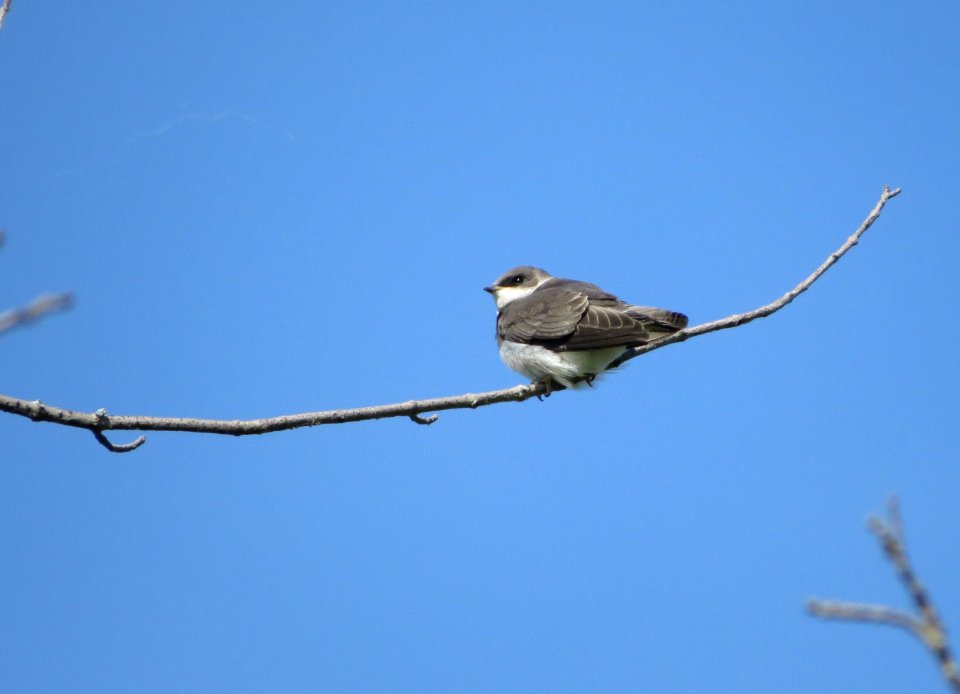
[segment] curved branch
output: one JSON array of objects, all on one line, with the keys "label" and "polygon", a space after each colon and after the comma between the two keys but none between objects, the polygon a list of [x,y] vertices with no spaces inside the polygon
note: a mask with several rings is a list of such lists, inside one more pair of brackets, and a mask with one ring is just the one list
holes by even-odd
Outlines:
[{"label": "curved branch", "polygon": [[[433,423],[436,417],[420,417],[424,413],[458,409],[469,409],[506,402],[519,402],[549,394],[544,383],[534,383],[500,390],[375,406],[297,414],[250,420],[219,420],[141,416],[112,416],[101,410],[95,413],[85,413],[49,406],[37,401],[27,401],[0,394],[0,410],[30,419],[87,429],[99,433],[110,430],[171,431],[234,435],[256,435],[302,427],[399,417],[407,417],[419,424]],[[805,291],[852,247],[879,216],[886,202],[900,193],[902,189],[885,187],[878,203],[853,235],[805,280],[775,301],[757,309],[686,329],[657,342],[633,350],[612,365],[614,367],[628,360],[657,349],[714,331],[735,327],[775,313]],[[108,449],[114,451],[117,447],[109,444]]]},{"label": "curved branch", "polygon": [[114,444],[98,429],[94,429],[92,432],[97,442],[104,446],[109,452],[120,453],[131,452],[146,442],[146,437],[142,435],[131,442],[127,444]]},{"label": "curved branch", "polygon": [[2,28],[4,19],[9,10],[13,0],[3,0],[0,3],[0,28]]},{"label": "curved branch", "polygon": [[864,220],[858,229],[809,276],[777,300],[754,310],[688,328],[651,344],[634,348],[613,362],[609,368],[614,368],[633,358],[668,345],[685,341],[690,338],[711,332],[740,326],[759,318],[767,317],[780,310],[804,292],[845,254],[858,243],[863,235],[879,217],[886,203],[901,192],[900,188],[891,189],[885,185],[882,195],[876,205]]}]

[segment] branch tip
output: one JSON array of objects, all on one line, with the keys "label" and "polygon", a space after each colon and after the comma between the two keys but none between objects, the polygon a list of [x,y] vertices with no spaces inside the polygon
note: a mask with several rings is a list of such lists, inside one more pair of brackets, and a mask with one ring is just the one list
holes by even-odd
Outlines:
[{"label": "branch tip", "polygon": [[57,294],[45,294],[38,297],[25,307],[11,309],[0,314],[0,336],[16,327],[30,324],[49,314],[70,309],[75,303],[73,294],[68,292]]}]

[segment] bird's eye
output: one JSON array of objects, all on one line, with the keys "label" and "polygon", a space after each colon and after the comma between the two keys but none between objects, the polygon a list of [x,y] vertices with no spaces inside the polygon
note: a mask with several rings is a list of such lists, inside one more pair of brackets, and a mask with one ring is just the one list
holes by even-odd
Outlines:
[{"label": "bird's eye", "polygon": [[512,282],[517,285],[522,284],[524,280],[524,276],[522,275],[517,275],[512,278]]}]

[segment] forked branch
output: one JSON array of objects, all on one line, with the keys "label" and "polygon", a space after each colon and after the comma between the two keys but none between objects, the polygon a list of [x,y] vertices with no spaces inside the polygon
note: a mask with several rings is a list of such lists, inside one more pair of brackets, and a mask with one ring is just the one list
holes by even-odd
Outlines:
[{"label": "forked branch", "polygon": [[880,542],[885,554],[894,566],[901,581],[914,604],[916,615],[882,605],[812,599],[808,601],[807,608],[812,615],[829,619],[885,624],[906,630],[920,640],[931,652],[937,660],[944,678],[955,692],[960,692],[960,673],[948,643],[946,631],[923,584],[918,580],[906,553],[904,533],[896,498],[891,498],[888,504],[888,519],[872,516],[867,525]]},{"label": "forked branch", "polygon": [[[250,420],[218,420],[127,415],[109,415],[103,410],[93,413],[78,412],[47,405],[38,401],[31,401],[0,395],[0,410],[39,421],[87,429],[94,433],[99,441],[114,453],[132,450],[144,442],[142,437],[133,443],[120,446],[112,444],[104,437],[103,432],[114,430],[147,431],[172,431],[236,435],[255,435],[303,427],[397,417],[407,417],[420,424],[431,424],[435,418],[420,416],[425,413],[456,409],[469,409],[506,402],[520,402],[547,394],[545,385],[538,383],[491,391],[359,408],[321,411]],[[878,202],[857,230],[808,277],[775,301],[754,310],[688,328],[657,342],[632,350],[613,365],[617,365],[648,352],[704,334],[742,325],[777,312],[806,290],[859,241],[861,237],[878,218],[887,202],[900,193],[902,189],[885,187]]]}]

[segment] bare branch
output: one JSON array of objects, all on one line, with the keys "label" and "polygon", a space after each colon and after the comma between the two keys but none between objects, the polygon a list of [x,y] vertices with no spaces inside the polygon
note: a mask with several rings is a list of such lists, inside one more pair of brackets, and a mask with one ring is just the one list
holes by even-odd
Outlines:
[{"label": "bare branch", "polygon": [[[218,420],[145,416],[109,416],[104,413],[83,413],[45,405],[39,401],[27,401],[0,394],[0,410],[31,419],[82,428],[101,433],[108,430],[173,431],[233,435],[256,435],[302,427],[398,417],[407,417],[420,424],[432,423],[437,417],[420,417],[424,413],[458,409],[469,409],[506,402],[519,402],[549,394],[544,383],[534,383],[500,390],[375,406],[297,414],[255,420]],[[657,342],[634,350],[614,365],[645,353],[707,333],[742,325],[755,319],[773,314],[806,290],[841,257],[855,245],[863,234],[877,219],[887,201],[899,194],[902,190],[885,187],[878,203],[854,234],[809,277],[774,302],[755,310],[689,328]],[[553,391],[562,389],[554,386]]]},{"label": "bare branch", "polygon": [[917,616],[886,606],[834,601],[809,600],[807,606],[810,613],[821,618],[868,622],[890,625],[905,629],[914,635],[931,651],[938,661],[943,677],[954,691],[960,692],[960,672],[948,644],[946,631],[925,588],[917,578],[907,556],[904,542],[903,527],[896,498],[892,497],[888,505],[888,519],[872,516],[868,521],[868,527],[879,539],[885,554],[894,566],[917,611]]},{"label": "bare branch", "polygon": [[217,420],[139,416],[114,416],[105,414],[77,412],[49,406],[39,401],[29,402],[0,394],[0,410],[32,419],[97,431],[120,430],[151,431],[172,431],[237,435],[256,435],[304,427],[397,417],[410,417],[429,412],[479,407],[509,401],[520,402],[536,395],[544,387],[538,383],[476,394],[470,394],[376,406],[288,415],[270,418],[249,420]]},{"label": "bare branch", "polygon": [[12,309],[0,314],[0,336],[19,326],[23,326],[33,322],[46,315],[69,309],[74,304],[74,299],[71,293],[40,295],[27,306],[23,308]]},{"label": "bare branch", "polygon": [[0,28],[2,28],[4,19],[6,15],[9,11],[13,0],[3,0],[0,3]]}]

